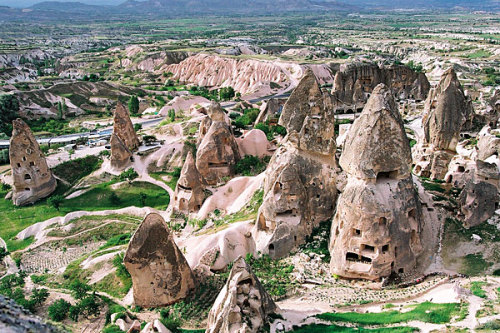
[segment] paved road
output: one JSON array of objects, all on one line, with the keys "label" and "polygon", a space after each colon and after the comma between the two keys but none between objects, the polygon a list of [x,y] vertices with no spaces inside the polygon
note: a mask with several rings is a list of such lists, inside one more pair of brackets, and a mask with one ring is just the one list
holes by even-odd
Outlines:
[{"label": "paved road", "polygon": [[[63,135],[55,137],[37,139],[39,144],[60,144],[75,142],[78,138],[85,137],[95,136],[96,140],[97,139],[105,138],[110,136],[112,132],[112,127],[107,127],[99,131],[92,131],[73,134]],[[141,124],[143,128],[147,128],[155,126],[165,119],[165,117],[158,117],[158,118],[143,120],[136,123]],[[286,98],[290,96],[290,92],[276,95],[266,96],[248,100],[251,103],[255,103],[272,98]],[[0,140],[0,149],[4,148],[8,148],[10,144],[9,140]],[[236,102],[224,102],[220,104],[226,108],[232,107],[238,103]]]}]

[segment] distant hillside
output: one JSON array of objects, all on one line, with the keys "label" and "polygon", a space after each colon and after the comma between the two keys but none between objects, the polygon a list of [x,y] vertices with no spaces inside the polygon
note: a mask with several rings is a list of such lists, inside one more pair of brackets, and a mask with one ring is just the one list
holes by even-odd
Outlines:
[{"label": "distant hillside", "polygon": [[326,10],[347,11],[356,9],[356,7],[339,1],[305,0],[276,0],[272,1],[268,0],[148,0],[144,1],[128,0],[119,7],[131,10],[141,12],[159,11],[201,13],[215,13],[222,14],[230,12],[242,12],[262,13],[290,11],[315,11]]},{"label": "distant hillside", "polygon": [[475,10],[487,10],[500,11],[500,0],[393,0],[389,1],[383,0],[351,0],[349,3],[360,6],[364,6],[384,8],[403,8],[426,9],[439,8],[450,9],[458,7]]}]

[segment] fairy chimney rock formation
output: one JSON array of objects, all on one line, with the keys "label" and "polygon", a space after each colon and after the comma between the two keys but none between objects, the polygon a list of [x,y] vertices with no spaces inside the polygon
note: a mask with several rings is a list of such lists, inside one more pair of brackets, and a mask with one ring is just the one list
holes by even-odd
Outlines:
[{"label": "fairy chimney rock formation", "polygon": [[470,180],[465,186],[460,194],[459,199],[461,213],[465,228],[476,226],[484,222],[494,215],[496,209],[498,204],[498,188],[489,183],[481,181],[477,182]]},{"label": "fairy chimney rock formation", "polygon": [[122,169],[126,167],[131,161],[132,153],[118,135],[112,133],[110,141],[111,151],[111,155],[110,159],[112,167],[118,169]]},{"label": "fairy chimney rock formation", "polygon": [[118,136],[125,145],[130,151],[135,151],[139,147],[140,143],[135,131],[127,109],[124,107],[122,103],[118,102],[117,106],[114,113],[114,120],[113,133]]},{"label": "fairy chimney rock formation", "polygon": [[460,136],[460,132],[465,124],[471,122],[470,118],[473,112],[469,99],[466,98],[462,87],[453,68],[450,68],[444,72],[438,85],[430,91],[424,107],[422,122],[424,130],[424,142],[422,142],[415,148],[414,159],[416,165],[414,171],[416,175],[438,179],[443,179],[447,172],[449,163],[455,154],[456,149]]},{"label": "fairy chimney rock formation", "polygon": [[411,152],[408,139],[406,135],[401,117],[390,91],[384,84],[380,84],[373,91],[372,96],[368,101],[363,112],[356,121],[356,125],[351,127],[346,137],[344,149],[339,161],[341,168],[350,175],[362,179],[368,179],[374,181],[384,173],[389,177],[397,179],[407,178],[410,174],[409,166],[411,162]]},{"label": "fairy chimney rock formation", "polygon": [[124,258],[124,263],[132,278],[134,300],[135,304],[144,307],[157,307],[171,304],[186,298],[195,287],[194,275],[184,256],[177,246],[164,220],[159,214],[150,213],[143,221],[135,233],[130,242]]},{"label": "fairy chimney rock formation", "polygon": [[395,106],[391,92],[385,85],[380,84],[374,90],[360,117],[356,119],[346,139],[345,148],[339,162],[348,175],[348,182],[338,201],[336,212],[332,222],[330,245],[331,260],[330,265],[331,273],[348,278],[360,278],[374,280],[389,276],[393,273],[400,274],[410,273],[415,267],[417,258],[422,249],[420,237],[422,226],[422,215],[420,205],[409,170],[411,158],[409,143],[404,130],[401,118]]},{"label": "fairy chimney rock formation", "polygon": [[206,333],[232,333],[236,332],[245,333],[255,333],[260,332],[268,321],[268,316],[276,311],[277,307],[269,295],[264,289],[258,279],[243,258],[239,257],[234,263],[228,279],[225,286],[223,287],[209,313]]},{"label": "fairy chimney rock formation", "polygon": [[260,207],[254,232],[258,251],[269,255],[274,258],[286,256],[289,252],[304,242],[306,238],[320,222],[330,219],[333,215],[337,196],[336,177],[334,117],[329,94],[322,91],[312,71],[308,70],[285,104],[279,123],[286,127],[288,133],[282,145],[272,157],[266,172],[263,203]]},{"label": "fairy chimney rock formation", "polygon": [[13,121],[13,130],[10,145],[9,154],[13,180],[13,192],[12,199],[14,204],[18,206],[29,204],[37,201],[50,195],[56,188],[57,182],[48,166],[44,155],[41,150],[28,125],[22,119],[17,119]]},{"label": "fairy chimney rock formation", "polygon": [[208,185],[216,185],[224,177],[234,175],[234,166],[240,158],[239,149],[231,129],[225,121],[224,113],[218,103],[211,103],[209,110],[209,115],[211,119],[211,123],[207,132],[203,137],[197,151],[196,158],[196,167]]},{"label": "fairy chimney rock formation", "polygon": [[186,160],[181,171],[181,174],[176,186],[175,193],[175,208],[179,211],[188,213],[197,211],[200,209],[205,197],[204,190],[204,180],[197,168],[191,151],[189,151]]},{"label": "fairy chimney rock formation", "polygon": [[335,153],[336,148],[334,126],[334,117],[333,108],[330,95],[322,91],[318,82],[312,70],[308,69],[303,77],[286,102],[278,123],[286,128],[289,138],[295,136],[297,148],[315,153],[326,155],[331,155]]}]

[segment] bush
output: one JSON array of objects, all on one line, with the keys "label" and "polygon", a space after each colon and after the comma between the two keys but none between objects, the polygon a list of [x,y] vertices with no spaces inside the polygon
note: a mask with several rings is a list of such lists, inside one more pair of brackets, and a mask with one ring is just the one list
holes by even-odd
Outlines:
[{"label": "bush", "polygon": [[65,200],[63,196],[58,194],[54,195],[53,195],[47,199],[47,204],[53,207],[57,210],[59,211],[60,206],[63,201]]},{"label": "bush", "polygon": [[252,176],[260,173],[265,170],[270,159],[269,157],[265,157],[262,159],[252,155],[246,155],[245,157],[237,162],[235,166],[235,171],[237,174],[241,174],[245,176]]},{"label": "bush", "polygon": [[137,96],[131,96],[129,101],[128,104],[129,111],[131,115],[137,115],[139,111],[139,101]]},{"label": "bush", "polygon": [[130,168],[125,171],[122,172],[119,177],[120,180],[123,181],[127,180],[130,181],[138,177],[139,176],[136,171],[132,168]]},{"label": "bush", "polygon": [[63,299],[58,299],[48,307],[48,315],[51,320],[57,321],[61,321],[65,319],[67,317],[71,304]]},{"label": "bush", "polygon": [[69,288],[72,292],[72,295],[74,298],[79,300],[84,298],[91,289],[91,287],[87,284],[79,280],[75,280],[70,284]]},{"label": "bush", "polygon": [[96,170],[101,166],[102,160],[98,156],[90,155],[85,157],[81,158],[74,159],[60,164],[52,169],[56,176],[63,179],[72,185],[74,185],[82,178],[87,176]]}]

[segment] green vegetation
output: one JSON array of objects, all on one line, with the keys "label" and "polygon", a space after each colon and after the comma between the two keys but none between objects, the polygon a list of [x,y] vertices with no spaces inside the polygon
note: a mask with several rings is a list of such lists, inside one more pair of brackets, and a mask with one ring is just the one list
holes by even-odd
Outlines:
[{"label": "green vegetation", "polygon": [[290,274],[293,270],[294,266],[288,263],[284,259],[274,260],[266,254],[265,254],[258,258],[253,257],[250,253],[245,258],[247,263],[251,266],[253,271],[259,279],[266,291],[275,298],[279,298],[284,296],[296,286],[296,282],[292,281]]},{"label": "green vegetation", "polygon": [[139,112],[139,101],[137,96],[134,95],[130,97],[128,104],[128,108],[131,115],[136,116]]},{"label": "green vegetation", "polygon": [[24,289],[26,274],[23,270],[20,273],[6,276],[0,281],[0,294],[15,300],[18,304],[22,306],[30,312],[35,313],[36,309],[49,297],[49,293],[47,289],[40,289],[36,288],[32,290],[31,296],[27,300],[24,294]]},{"label": "green vegetation", "polygon": [[3,133],[8,136],[11,136],[12,130],[12,121],[17,118],[19,109],[19,102],[14,95],[0,95],[0,133]]},{"label": "green vegetation", "polygon": [[487,296],[486,291],[481,288],[487,284],[486,282],[479,281],[475,281],[470,283],[470,289],[473,295],[483,298],[487,298]]},{"label": "green vegetation", "polygon": [[129,168],[121,173],[118,178],[122,181],[131,181],[135,179],[139,176],[137,172],[132,168]]},{"label": "green vegetation", "polygon": [[469,254],[464,257],[463,256],[463,260],[460,272],[467,275],[472,276],[480,275],[494,263],[489,262],[484,259],[482,253],[476,253],[474,254]]},{"label": "green vegetation", "polygon": [[476,328],[477,331],[494,332],[499,332],[500,330],[500,319],[494,319],[496,320],[492,320],[485,323]]},{"label": "green vegetation", "polygon": [[278,125],[269,126],[269,121],[265,122],[267,123],[262,123],[256,124],[254,128],[257,129],[261,130],[265,133],[268,140],[272,141],[276,135],[280,135],[284,137],[286,134],[286,128],[282,126]]},{"label": "green vegetation", "polygon": [[379,328],[367,329],[360,327],[348,327],[333,325],[312,324],[300,327],[294,327],[292,332],[303,333],[404,333],[419,332],[419,328],[407,327],[397,327]]},{"label": "green vegetation", "polygon": [[257,212],[263,201],[263,197],[264,191],[261,189],[254,193],[248,204],[243,208],[239,211],[235,213],[223,216],[218,215],[216,209],[214,212],[215,217],[213,218],[215,226],[216,227],[202,232],[216,232],[223,229],[223,228],[232,223],[250,220],[255,220],[257,216]]},{"label": "green vegetation", "polygon": [[[182,168],[180,167],[174,167],[172,172],[154,172],[150,173],[151,177],[157,180],[162,181],[168,185],[172,190],[175,190],[178,181],[181,173]],[[162,178],[165,176],[169,176],[169,180],[167,181],[166,181]]]},{"label": "green vegetation", "polygon": [[67,182],[72,186],[76,184],[83,178],[89,175],[100,167],[102,163],[102,159],[97,156],[93,155],[89,155],[82,158],[73,159],[62,163],[53,168],[52,170],[57,177],[62,179]]},{"label": "green vegetation", "polygon": [[[34,239],[32,238],[21,241],[13,239],[17,233],[29,226],[37,222],[44,221],[52,217],[64,215],[71,212],[80,210],[95,211],[100,210],[115,209],[132,206],[136,206],[141,207],[141,203],[137,199],[141,192],[146,195],[144,202],[144,206],[148,206],[159,209],[165,209],[168,205],[170,199],[168,193],[160,187],[146,182],[140,182],[126,183],[115,189],[111,189],[111,185],[117,181],[112,181],[105,183],[93,186],[90,190],[75,198],[63,201],[59,206],[59,210],[48,204],[47,200],[42,200],[30,206],[17,207],[9,200],[0,199],[0,211],[2,211],[2,228],[0,228],[0,236],[6,241],[8,249],[11,252],[24,248],[30,244]],[[119,198],[119,202],[112,204],[109,199],[113,193]],[[0,196],[5,196],[7,191],[1,191]]]},{"label": "green vegetation", "polygon": [[243,114],[232,121],[233,126],[238,129],[244,129],[248,126],[252,125],[255,121],[259,115],[260,111],[258,108],[252,108],[248,109],[244,109]]},{"label": "green vegetation", "polygon": [[59,299],[54,302],[48,307],[48,315],[51,320],[57,321],[61,321],[65,319],[67,317],[71,304],[63,299]]},{"label": "green vegetation", "polygon": [[491,57],[492,54],[488,51],[481,49],[471,53],[467,54],[466,57],[470,59],[487,58]]},{"label": "green vegetation", "polygon": [[331,221],[327,220],[322,222],[321,222],[319,226],[313,229],[311,235],[307,236],[304,244],[300,248],[302,252],[307,253],[315,253],[319,255],[323,255],[322,260],[325,262],[330,262],[329,240],[330,238]]},{"label": "green vegetation", "polygon": [[235,170],[236,174],[240,174],[244,176],[253,176],[259,174],[265,170],[270,160],[270,156],[267,156],[262,159],[256,156],[251,155],[247,155],[238,161],[235,166]]},{"label": "green vegetation", "polygon": [[325,313],[315,316],[320,319],[333,322],[345,322],[363,325],[387,325],[411,321],[415,320],[425,322],[438,324],[447,323],[455,316],[459,316],[462,308],[468,305],[465,303],[441,303],[437,304],[429,302],[409,306],[411,310],[403,313],[396,311],[389,311],[377,313],[359,313],[355,312],[337,313]]}]

